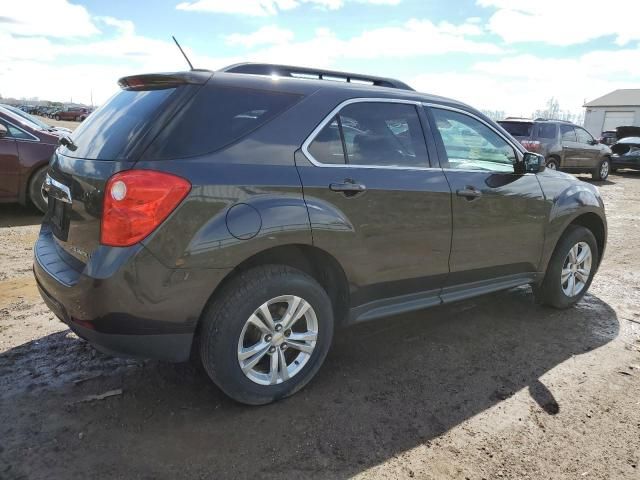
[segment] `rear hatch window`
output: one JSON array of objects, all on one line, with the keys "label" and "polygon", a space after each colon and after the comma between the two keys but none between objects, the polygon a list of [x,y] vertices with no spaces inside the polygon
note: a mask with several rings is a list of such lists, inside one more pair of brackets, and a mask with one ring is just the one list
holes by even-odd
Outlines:
[{"label": "rear hatch window", "polygon": [[176,91],[176,87],[150,90],[122,90],[115,95],[104,105],[92,114],[74,131],[72,138],[76,148],[61,147],[61,153],[69,157],[93,160],[132,160],[133,155],[157,114]]},{"label": "rear hatch window", "polygon": [[301,95],[271,91],[219,86],[209,84],[201,89],[174,117],[153,142],[145,153],[144,158],[150,160],[175,159],[200,155],[219,150],[237,141],[268,122],[302,99]]},{"label": "rear hatch window", "polygon": [[515,137],[531,137],[533,129],[533,122],[518,122],[506,121],[498,122],[508,133]]}]

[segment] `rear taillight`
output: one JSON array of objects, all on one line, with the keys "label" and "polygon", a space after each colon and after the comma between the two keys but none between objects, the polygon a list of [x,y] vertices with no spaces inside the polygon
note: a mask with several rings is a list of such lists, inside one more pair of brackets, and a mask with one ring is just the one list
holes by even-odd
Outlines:
[{"label": "rear taillight", "polygon": [[532,152],[536,152],[540,151],[540,145],[541,145],[539,141],[529,140],[523,140],[521,143],[526,150]]},{"label": "rear taillight", "polygon": [[166,173],[147,170],[130,170],[113,175],[108,181],[105,189],[100,241],[104,245],[123,247],[132,245],[142,240],[161,224],[186,196],[191,188],[191,183],[180,177]]}]

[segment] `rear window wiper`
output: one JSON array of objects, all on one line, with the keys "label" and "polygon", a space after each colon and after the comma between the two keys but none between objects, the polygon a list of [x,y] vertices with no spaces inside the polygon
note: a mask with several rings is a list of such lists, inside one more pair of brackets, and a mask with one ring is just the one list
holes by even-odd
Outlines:
[{"label": "rear window wiper", "polygon": [[59,139],[59,145],[66,146],[69,150],[73,151],[77,150],[77,146],[73,141],[68,135],[61,135]]}]

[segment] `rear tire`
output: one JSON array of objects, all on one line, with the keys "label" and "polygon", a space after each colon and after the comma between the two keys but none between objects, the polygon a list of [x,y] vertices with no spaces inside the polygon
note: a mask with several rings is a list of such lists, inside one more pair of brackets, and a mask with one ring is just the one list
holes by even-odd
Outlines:
[{"label": "rear tire", "polygon": [[[290,267],[279,265],[264,265],[242,272],[229,282],[204,312],[198,342],[202,364],[210,377],[227,395],[239,402],[251,405],[262,405],[290,396],[305,386],[315,375],[323,363],[332,341],[334,322],[331,302],[325,290],[312,278],[303,272]],[[287,312],[300,312],[301,307],[307,308],[295,323],[287,324]]]},{"label": "rear tire", "polygon": [[611,167],[609,158],[605,158],[601,160],[597,167],[593,170],[592,175],[593,180],[599,181],[603,181],[608,178]]},{"label": "rear tire", "polygon": [[560,167],[558,158],[553,157],[551,157],[546,160],[546,168],[548,168],[551,170],[559,170]]},{"label": "rear tire", "polygon": [[[542,284],[534,289],[536,300],[540,303],[560,309],[565,309],[571,307],[583,297],[589,288],[598,265],[599,259],[597,243],[594,235],[590,230],[582,226],[570,225],[560,239],[550,260]],[[572,249],[577,256],[572,259]],[[581,256],[585,259],[580,264]],[[570,282],[573,277],[573,284]],[[585,264],[588,259],[588,265]]]},{"label": "rear tire", "polygon": [[59,121],[60,120],[60,116],[59,115],[55,115],[54,119]]},{"label": "rear tire", "polygon": [[48,170],[48,165],[46,165],[37,170],[32,176],[29,182],[28,188],[29,198],[35,207],[43,213],[47,212],[48,205],[48,201],[42,192],[42,186]]}]

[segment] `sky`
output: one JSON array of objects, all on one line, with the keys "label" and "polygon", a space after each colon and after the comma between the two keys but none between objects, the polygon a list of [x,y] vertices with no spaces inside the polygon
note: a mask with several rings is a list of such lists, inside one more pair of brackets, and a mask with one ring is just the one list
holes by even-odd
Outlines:
[{"label": "sky", "polygon": [[266,62],[326,68],[398,78],[420,91],[455,98],[484,110],[501,111],[508,115],[528,116],[537,109],[543,109],[549,97],[555,97],[563,110],[579,113],[584,103],[618,88],[640,88],[640,0],[619,0],[611,3],[588,0],[171,0],[141,1],[119,0],[0,0],[0,95],[6,97],[31,98],[101,104],[118,91],[117,79],[129,74],[187,69],[186,64],[170,37],[176,35],[196,68],[216,69],[242,61]]}]

